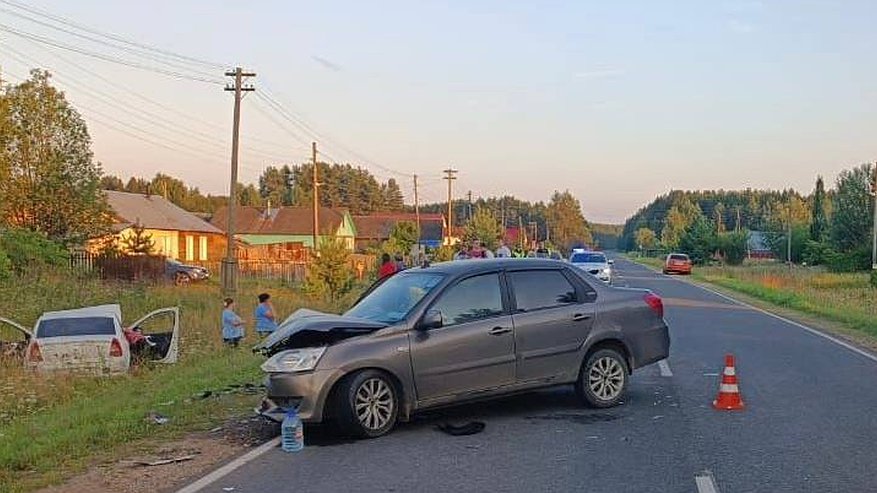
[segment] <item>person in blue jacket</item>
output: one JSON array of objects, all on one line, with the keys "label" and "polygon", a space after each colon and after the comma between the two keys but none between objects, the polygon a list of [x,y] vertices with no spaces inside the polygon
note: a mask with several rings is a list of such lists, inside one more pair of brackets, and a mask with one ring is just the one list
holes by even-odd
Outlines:
[{"label": "person in blue jacket", "polygon": [[265,336],[275,331],[277,327],[275,312],[268,293],[263,293],[258,296],[259,303],[255,310],[255,326],[257,333],[261,336]]},{"label": "person in blue jacket", "polygon": [[223,303],[224,307],[221,318],[222,328],[222,337],[225,344],[231,347],[238,347],[239,343],[244,336],[243,321],[234,311],[234,300],[231,298],[226,298]]}]

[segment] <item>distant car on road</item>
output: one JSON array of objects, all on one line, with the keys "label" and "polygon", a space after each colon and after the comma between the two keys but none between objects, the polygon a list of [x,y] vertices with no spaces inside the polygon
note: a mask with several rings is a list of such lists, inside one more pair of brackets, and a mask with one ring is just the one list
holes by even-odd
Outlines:
[{"label": "distant car on road", "polygon": [[[179,309],[175,307],[156,310],[136,321],[127,329],[123,327],[120,305],[112,304],[43,313],[36,322],[32,332],[17,322],[0,317],[0,323],[7,324],[20,331],[24,338],[23,352],[18,355],[24,359],[24,367],[38,371],[72,371],[102,375],[128,372],[133,359],[152,360],[164,363],[173,363],[177,361],[179,340]],[[143,341],[136,346],[129,343],[129,339]]]},{"label": "distant car on road", "polygon": [[612,266],[614,262],[608,259],[603,252],[588,251],[583,249],[574,249],[570,257],[569,263],[587,272],[607,284],[611,283],[612,277]]},{"label": "distant car on road", "polygon": [[692,263],[688,255],[679,253],[671,253],[666,257],[663,269],[663,274],[669,274],[673,273],[690,275],[692,270]]},{"label": "distant car on road", "polygon": [[176,260],[172,259],[167,259],[165,272],[168,279],[172,280],[175,284],[180,285],[187,284],[194,281],[200,281],[208,279],[210,276],[209,271],[203,267],[183,264]]},{"label": "distant car on road", "polygon": [[267,394],[258,412],[273,419],[282,419],[283,410],[297,406],[300,418],[307,422],[333,421],[345,432],[359,437],[377,437],[389,432],[398,420],[408,420],[413,413],[425,409],[555,385],[573,385],[583,402],[598,409],[614,406],[621,401],[633,370],[668,357],[670,342],[661,299],[648,290],[608,287],[568,263],[540,259],[492,259],[475,262],[445,262],[425,268],[408,269],[382,281],[342,316],[303,309],[292,314],[278,329],[253,349],[269,357],[261,368],[266,374]]}]

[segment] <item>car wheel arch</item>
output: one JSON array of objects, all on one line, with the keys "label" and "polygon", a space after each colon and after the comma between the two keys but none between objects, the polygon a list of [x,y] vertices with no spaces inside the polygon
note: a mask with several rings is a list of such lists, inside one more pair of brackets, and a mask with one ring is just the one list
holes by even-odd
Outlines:
[{"label": "car wheel arch", "polygon": [[625,361],[628,375],[633,373],[634,363],[632,353],[620,334],[608,334],[605,336],[590,342],[587,347],[582,360],[582,369],[589,358],[593,353],[602,349],[612,349],[618,351],[623,357]]},{"label": "car wheel arch", "polygon": [[331,403],[337,402],[338,393],[343,387],[344,383],[353,376],[361,372],[370,370],[377,371],[387,376],[397,393],[397,399],[400,404],[399,417],[400,421],[407,421],[413,409],[413,403],[400,378],[393,372],[385,368],[378,366],[363,366],[347,370],[334,381],[324,401],[322,414],[324,418],[334,418]]}]

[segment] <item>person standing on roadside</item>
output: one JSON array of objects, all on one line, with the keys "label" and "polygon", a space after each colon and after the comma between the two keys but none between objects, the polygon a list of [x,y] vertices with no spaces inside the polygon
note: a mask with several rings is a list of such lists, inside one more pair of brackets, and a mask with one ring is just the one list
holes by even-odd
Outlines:
[{"label": "person standing on roadside", "polygon": [[224,307],[221,318],[222,322],[222,334],[223,342],[228,346],[236,348],[244,335],[243,321],[234,311],[235,304],[233,298],[225,298],[223,303]]},{"label": "person standing on roadside", "polygon": [[403,255],[398,253],[396,253],[394,259],[396,268],[396,272],[401,272],[401,271],[406,269],[407,268],[405,264]]},{"label": "person standing on roadside", "polygon": [[391,276],[395,274],[397,270],[396,265],[392,260],[388,253],[383,253],[381,259],[382,264],[379,269],[378,276],[378,280],[383,279]]},{"label": "person standing on roadside", "polygon": [[512,257],[512,253],[510,249],[506,245],[504,240],[500,240],[500,245],[496,252],[496,258],[508,258]]},{"label": "person standing on roadside", "polygon": [[258,296],[259,303],[255,310],[255,327],[258,334],[263,337],[275,331],[277,327],[276,319],[276,315],[268,293],[263,293]]}]

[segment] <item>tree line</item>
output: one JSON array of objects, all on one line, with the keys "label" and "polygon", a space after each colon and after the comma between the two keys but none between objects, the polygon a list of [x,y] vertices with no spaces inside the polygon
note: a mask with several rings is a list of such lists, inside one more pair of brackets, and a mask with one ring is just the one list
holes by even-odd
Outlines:
[{"label": "tree line", "polygon": [[823,177],[817,177],[813,191],[807,196],[793,190],[693,191],[672,191],[655,199],[626,221],[621,236],[621,246],[628,250],[680,250],[695,256],[697,261],[704,261],[728,248],[739,251],[750,230],[760,232],[777,258],[786,259],[791,242],[791,261],[827,265],[836,270],[864,269],[870,266],[872,214],[871,182],[875,172],[872,164],[863,164],[840,172],[833,189],[826,189]]}]

